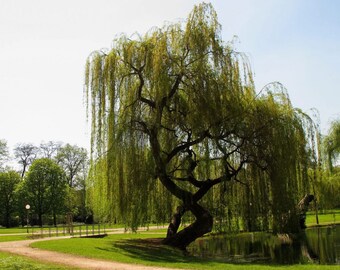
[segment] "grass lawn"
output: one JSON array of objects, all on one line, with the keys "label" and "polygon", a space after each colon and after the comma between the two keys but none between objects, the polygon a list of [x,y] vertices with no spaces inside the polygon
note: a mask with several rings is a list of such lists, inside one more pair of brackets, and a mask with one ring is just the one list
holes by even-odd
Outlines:
[{"label": "grass lawn", "polygon": [[[131,233],[110,235],[105,238],[83,238],[63,239],[39,242],[32,244],[33,247],[73,254],[89,257],[127,263],[169,267],[173,268],[194,269],[204,269],[257,270],[263,269],[266,270],[291,270],[295,269],[308,270],[315,269],[317,270],[336,269],[340,270],[340,265],[293,265],[289,266],[275,265],[251,264],[232,264],[217,260],[202,259],[191,256],[185,256],[182,252],[158,244],[157,238],[165,237],[166,229],[155,229],[150,231],[137,233],[135,234]],[[71,269],[56,266],[37,263],[31,260],[18,256],[9,255],[5,253],[0,253],[0,269]],[[26,235],[16,235],[6,236],[1,234],[6,234],[25,233],[27,228],[20,228],[8,229],[0,228],[0,241],[11,241],[28,239]],[[340,210],[333,210],[325,213],[319,213],[319,218],[320,224],[331,224],[340,222]],[[315,223],[315,213],[308,213],[306,222],[307,226],[313,226]],[[105,228],[117,228],[122,226],[116,225],[114,226],[108,226]],[[145,241],[145,239],[155,239]],[[86,229],[82,226],[82,230]]]},{"label": "grass lawn", "polygon": [[23,240],[28,240],[27,236],[25,235],[4,235],[0,236],[0,242],[16,241]]},{"label": "grass lawn", "polygon": [[[319,212],[318,215],[319,223],[320,225],[325,224],[332,224],[337,223],[335,224],[340,224],[340,210],[338,209],[334,210],[330,210],[323,212]],[[313,226],[317,225],[316,220],[315,212],[308,212],[306,218],[306,222],[307,226]]]},{"label": "grass lawn", "polygon": [[14,254],[0,252],[0,269],[12,270],[46,270],[44,269],[56,270],[77,269],[75,268],[65,267],[56,265],[43,263],[39,263],[35,261],[21,256],[13,255]]},{"label": "grass lawn", "polygon": [[[100,232],[104,232],[104,227],[106,229],[105,230],[120,229],[125,227],[121,224],[104,224],[106,225],[101,224],[98,228],[98,224],[90,225],[76,225],[74,224],[72,229],[78,232],[80,230],[84,233],[87,229],[90,234],[94,229],[94,232],[98,232],[98,229],[100,229]],[[8,228],[0,227],[0,238],[2,234],[26,234],[27,232],[27,228],[25,227]],[[32,230],[36,233],[40,232],[41,230],[45,233],[48,233],[50,230],[55,232],[56,228],[52,226],[48,227],[49,226],[46,226],[42,228],[36,226],[32,227],[28,228],[30,234]],[[65,225],[57,225],[59,234],[62,234],[64,229],[67,230],[67,226]]]},{"label": "grass lawn", "polygon": [[36,242],[31,246],[44,249],[57,251],[89,257],[115,261],[134,264],[140,264],[175,268],[196,269],[222,269],[239,270],[243,269],[248,270],[270,270],[291,270],[296,269],[307,270],[314,269],[319,270],[334,269],[340,269],[340,266],[316,265],[296,265],[286,266],[255,264],[231,264],[216,260],[201,259],[191,256],[185,255],[180,251],[167,247],[162,246],[158,244],[157,238],[164,237],[164,234],[140,233],[135,234],[123,234],[111,235],[105,238],[83,238],[63,239],[50,241]]},{"label": "grass lawn", "polygon": [[3,234],[14,234],[23,233],[27,233],[27,229],[22,227],[18,228],[7,228],[1,227],[0,230],[0,237],[2,233]]},{"label": "grass lawn", "polygon": [[[26,227],[6,228],[1,227],[0,230],[0,237],[2,233],[3,234],[18,234],[23,233],[23,234],[27,233],[27,229]],[[33,227],[34,232],[35,231],[39,231],[42,230],[46,232],[48,232],[50,228],[53,230],[55,230],[55,227],[51,226],[49,229],[49,227],[43,227],[42,229],[39,227]],[[85,230],[87,226],[83,225],[82,226],[74,226],[74,230],[79,230],[80,227],[81,227],[82,230]],[[106,225],[106,229],[111,228],[118,228],[118,226],[119,225],[109,225],[111,226]],[[63,226],[62,225],[58,225],[58,230],[61,231],[63,230]],[[88,225],[88,230],[92,229],[92,225]],[[97,230],[99,226],[95,225],[94,225],[94,229]],[[28,227],[30,234],[32,230],[32,227]],[[103,225],[101,225],[100,229],[102,230],[104,229]],[[119,227],[121,228],[122,226],[121,224]]]}]

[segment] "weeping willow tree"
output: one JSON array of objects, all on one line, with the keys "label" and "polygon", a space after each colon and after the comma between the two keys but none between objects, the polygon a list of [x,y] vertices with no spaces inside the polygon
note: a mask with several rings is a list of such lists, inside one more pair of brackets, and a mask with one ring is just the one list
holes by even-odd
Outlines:
[{"label": "weeping willow tree", "polygon": [[[89,57],[86,66],[85,94],[92,125],[92,153],[93,165],[90,186],[92,202],[98,207],[103,218],[121,221],[133,229],[155,217],[164,218],[159,212],[171,211],[175,205],[179,206],[170,225],[164,244],[184,248],[197,238],[211,231],[213,226],[213,217],[211,213],[217,214],[220,220],[229,220],[229,224],[235,224],[235,220],[241,219],[250,226],[261,223],[264,228],[270,226],[275,231],[290,231],[299,228],[295,210],[302,189],[308,189],[305,171],[312,147],[304,114],[293,108],[287,94],[275,83],[260,95],[256,94],[251,70],[246,57],[221,39],[221,27],[217,20],[217,16],[211,4],[201,4],[195,7],[184,24],[178,23],[167,25],[160,29],[154,29],[143,36],[129,38],[124,35],[114,40],[111,50],[93,52]],[[178,232],[178,226],[186,212],[194,216],[194,222]],[[258,213],[261,220],[256,220],[254,213]],[[256,210],[248,209],[251,203]]]},{"label": "weeping willow tree", "polygon": [[332,122],[328,135],[325,137],[323,142],[324,146],[324,152],[325,152],[328,163],[328,168],[331,173],[333,173],[333,169],[334,165],[338,160],[340,153],[340,120],[336,120]]},{"label": "weeping willow tree", "polygon": [[323,174],[321,179],[317,183],[317,188],[320,194],[320,202],[319,206],[323,209],[331,209],[338,208],[340,205],[339,188],[340,190],[340,169],[339,165],[340,149],[340,119],[337,119],[332,122],[329,130],[327,135],[323,139],[323,151],[325,164]]}]

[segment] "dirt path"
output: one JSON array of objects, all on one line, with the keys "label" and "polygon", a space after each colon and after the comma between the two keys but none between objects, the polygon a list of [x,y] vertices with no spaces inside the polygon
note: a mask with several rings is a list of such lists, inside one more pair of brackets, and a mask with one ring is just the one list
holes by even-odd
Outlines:
[{"label": "dirt path", "polygon": [[56,252],[52,251],[48,251],[30,247],[29,245],[34,242],[41,241],[54,240],[56,239],[71,238],[68,236],[64,237],[56,237],[40,239],[6,242],[0,242],[0,251],[7,252],[24,256],[29,257],[42,262],[47,262],[80,268],[85,269],[108,270],[172,270],[176,269],[138,265],[115,262],[96,259],[92,259],[79,256]]}]

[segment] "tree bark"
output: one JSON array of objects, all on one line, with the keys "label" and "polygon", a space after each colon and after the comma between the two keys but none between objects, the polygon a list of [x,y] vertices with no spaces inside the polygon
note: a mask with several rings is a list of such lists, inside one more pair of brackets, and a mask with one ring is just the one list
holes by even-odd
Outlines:
[{"label": "tree bark", "polygon": [[168,227],[167,234],[166,238],[167,237],[168,238],[176,234],[178,230],[179,226],[181,222],[181,218],[184,213],[184,209],[182,206],[178,206],[176,212],[173,216],[171,221]]},{"label": "tree bark", "polygon": [[38,213],[38,222],[40,227],[44,226],[43,225],[42,218],[42,214],[40,213]]},{"label": "tree bark", "polygon": [[57,221],[56,214],[57,213],[53,212],[53,224],[55,228],[57,225]]},{"label": "tree bark", "polygon": [[305,229],[306,227],[305,220],[306,222],[306,214],[308,210],[310,202],[311,202],[315,199],[313,195],[307,194],[301,200],[298,204],[298,210],[300,227],[301,229]]},{"label": "tree bark", "polygon": [[5,225],[8,229],[10,226],[10,218],[11,220],[10,211],[9,213],[8,209],[6,209],[5,220]]},{"label": "tree bark", "polygon": [[[163,244],[175,247],[180,249],[185,250],[187,246],[198,238],[209,232],[211,232],[213,224],[213,218],[209,212],[197,203],[195,203],[185,208],[191,212],[196,216],[196,221],[181,231],[169,236],[163,240]],[[170,224],[169,227],[173,225]]]}]

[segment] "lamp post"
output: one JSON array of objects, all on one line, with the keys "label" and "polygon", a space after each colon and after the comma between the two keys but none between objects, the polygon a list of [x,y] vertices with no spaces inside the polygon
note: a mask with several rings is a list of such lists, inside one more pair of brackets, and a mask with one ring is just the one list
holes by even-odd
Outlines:
[{"label": "lamp post", "polygon": [[25,207],[27,211],[27,234],[29,232],[28,230],[29,216],[29,212],[30,206],[28,203]]}]

